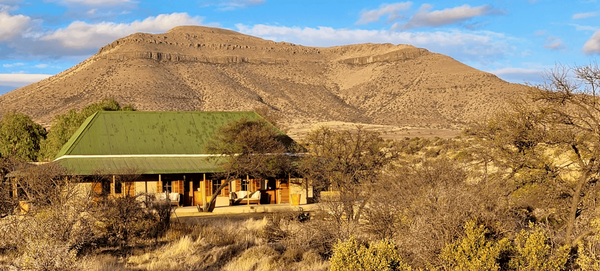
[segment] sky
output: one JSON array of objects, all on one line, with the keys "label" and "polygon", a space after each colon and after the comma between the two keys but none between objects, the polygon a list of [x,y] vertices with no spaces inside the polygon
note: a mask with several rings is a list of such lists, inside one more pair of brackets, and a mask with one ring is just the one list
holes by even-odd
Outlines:
[{"label": "sky", "polygon": [[600,0],[446,0],[410,1],[308,0],[173,0],[169,1],[119,0],[0,0],[0,94],[43,79],[66,70],[96,53],[101,47],[117,39],[137,32],[162,33],[180,25],[200,25],[224,28],[275,41],[284,41],[302,45],[323,47],[361,43],[379,43],[408,44],[446,55],[475,68],[492,73],[509,82],[537,84],[542,82],[543,74],[558,65],[586,65],[596,62],[600,55]]}]

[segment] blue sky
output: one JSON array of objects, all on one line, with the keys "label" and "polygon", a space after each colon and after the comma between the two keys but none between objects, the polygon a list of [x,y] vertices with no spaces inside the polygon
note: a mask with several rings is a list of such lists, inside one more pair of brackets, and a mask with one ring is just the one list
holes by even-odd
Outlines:
[{"label": "blue sky", "polygon": [[595,61],[600,54],[600,0],[517,0],[409,1],[307,0],[303,1],[283,0],[173,0],[169,1],[117,0],[0,0],[0,94],[37,81],[65,70],[96,53],[99,48],[121,37],[138,32],[162,33],[178,25],[201,25],[225,28],[268,39],[310,46],[329,46],[362,43],[380,43],[409,44],[447,55],[478,69],[493,73],[508,81],[536,83],[541,82],[541,73],[552,68],[558,63],[565,65],[585,65]]}]

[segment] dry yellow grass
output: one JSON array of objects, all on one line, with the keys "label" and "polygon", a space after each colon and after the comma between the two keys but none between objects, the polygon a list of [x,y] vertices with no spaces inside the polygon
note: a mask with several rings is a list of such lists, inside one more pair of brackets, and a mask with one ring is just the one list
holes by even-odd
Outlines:
[{"label": "dry yellow grass", "polygon": [[[230,260],[248,248],[263,242],[260,238],[257,237],[257,232],[262,230],[267,220],[256,220],[250,219],[242,222],[233,222],[225,220],[212,221],[209,225],[198,225],[193,227],[193,231],[191,235],[184,235],[162,247],[156,250],[137,256],[132,256],[127,259],[127,265],[133,268],[145,270],[218,270]],[[171,238],[178,236],[171,234]]]}]

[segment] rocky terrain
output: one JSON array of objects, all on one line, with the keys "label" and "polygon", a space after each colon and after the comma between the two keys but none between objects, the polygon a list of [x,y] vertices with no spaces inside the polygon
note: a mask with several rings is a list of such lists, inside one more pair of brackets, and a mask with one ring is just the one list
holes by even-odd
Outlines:
[{"label": "rocky terrain", "polygon": [[46,127],[50,125],[54,116],[108,98],[113,98],[123,104],[132,104],[137,110],[196,110],[200,111],[235,110],[249,110],[261,106],[267,106],[280,114],[292,133],[301,134],[303,129],[325,122],[358,123],[373,127],[390,127],[389,131],[417,127],[442,131],[458,129],[465,123],[485,117],[507,105],[511,98],[524,92],[525,86],[506,82],[491,74],[474,69],[446,56],[408,45],[376,44],[362,44],[324,48],[301,46],[285,42],[274,42],[223,29],[194,26],[181,26],[162,34],[137,33],[118,40],[100,49],[98,53],[79,64],[59,74],[0,96],[0,107],[3,112],[11,110],[26,113]]}]

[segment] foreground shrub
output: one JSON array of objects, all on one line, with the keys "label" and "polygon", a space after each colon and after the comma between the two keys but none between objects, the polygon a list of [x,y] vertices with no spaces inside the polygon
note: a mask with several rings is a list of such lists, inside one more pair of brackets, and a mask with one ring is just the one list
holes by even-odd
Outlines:
[{"label": "foreground shrub", "polygon": [[27,240],[24,249],[24,253],[21,260],[20,269],[23,270],[66,271],[71,270],[78,270],[74,267],[75,261],[76,263],[77,250],[68,245],[51,239],[46,236],[41,236],[40,238]]},{"label": "foreground shrub", "polygon": [[561,246],[554,254],[552,247],[549,243],[549,239],[546,233],[540,227],[532,227],[533,231],[528,231],[522,230],[516,237],[514,241],[514,245],[512,249],[516,255],[510,262],[510,267],[519,270],[545,271],[558,270],[564,270],[569,256],[570,246]]},{"label": "foreground shrub", "polygon": [[576,263],[580,268],[581,271],[585,271],[600,270],[600,219],[595,219],[591,221],[591,226],[596,229],[596,234],[588,238],[587,242],[579,241],[577,251],[578,257]]},{"label": "foreground shrub", "polygon": [[95,226],[97,242],[100,244],[124,246],[133,238],[148,239],[155,239],[164,234],[169,229],[172,206],[167,202],[150,200],[146,202],[138,200],[134,197],[113,198],[101,197],[90,211],[96,222]]},{"label": "foreground shrub", "polygon": [[16,249],[20,256],[13,264],[17,266],[21,270],[76,270],[73,266],[77,259],[77,256],[81,248],[87,244],[90,240],[94,240],[92,225],[88,217],[72,212],[70,206],[53,206],[53,208],[47,208],[40,210],[36,213],[31,215],[16,218],[14,222],[17,222],[18,227],[12,228],[14,234],[21,238],[15,243]]},{"label": "foreground shrub", "polygon": [[355,270],[411,270],[411,268],[404,264],[397,251],[396,247],[393,243],[386,239],[376,242],[372,242],[367,245],[361,244],[352,236],[350,239],[344,242],[339,242],[335,245],[332,258],[330,260],[330,271]]},{"label": "foreground shrub", "polygon": [[472,271],[491,270],[500,270],[500,266],[498,260],[502,251],[507,249],[509,245],[509,240],[503,239],[498,242],[491,241],[487,241],[485,237],[487,230],[483,225],[477,226],[475,221],[468,221],[465,227],[466,236],[461,240],[448,245],[442,251],[441,256],[448,270],[468,270]]}]

